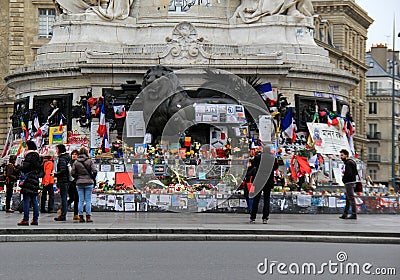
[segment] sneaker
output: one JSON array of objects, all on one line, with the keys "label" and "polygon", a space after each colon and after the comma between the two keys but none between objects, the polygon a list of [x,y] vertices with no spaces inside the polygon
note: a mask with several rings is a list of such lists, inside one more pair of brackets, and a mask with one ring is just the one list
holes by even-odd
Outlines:
[{"label": "sneaker", "polygon": [[29,226],[29,220],[22,220],[22,221],[16,224],[19,226]]},{"label": "sneaker", "polygon": [[66,217],[58,216],[59,217],[55,217],[54,220],[57,221],[66,221]]},{"label": "sneaker", "polygon": [[262,223],[265,224],[269,223],[268,222],[268,219],[262,219]]},{"label": "sneaker", "polygon": [[347,219],[347,215],[345,214],[342,215],[338,218],[343,219]]},{"label": "sneaker", "polygon": [[10,209],[8,209],[7,208],[6,213],[14,213],[14,210]]},{"label": "sneaker", "polygon": [[38,225],[38,220],[31,220],[33,221],[29,224],[32,225]]},{"label": "sneaker", "polygon": [[255,220],[251,219],[250,219],[249,223],[251,224],[255,224]]}]

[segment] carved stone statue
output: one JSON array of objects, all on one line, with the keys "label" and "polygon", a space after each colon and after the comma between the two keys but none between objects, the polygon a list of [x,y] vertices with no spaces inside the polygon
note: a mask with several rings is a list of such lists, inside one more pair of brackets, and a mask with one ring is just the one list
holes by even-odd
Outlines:
[{"label": "carved stone statue", "polygon": [[252,23],[257,21],[265,16],[272,15],[283,15],[299,17],[311,17],[314,12],[311,0],[242,0],[241,4],[236,10],[234,14],[231,19],[232,22],[239,16],[244,23]]},{"label": "carved stone statue", "polygon": [[121,20],[125,19],[129,16],[131,8],[135,0],[54,0],[55,2],[56,8],[59,13],[70,14],[83,13],[92,11],[102,18],[111,21],[115,19]]}]

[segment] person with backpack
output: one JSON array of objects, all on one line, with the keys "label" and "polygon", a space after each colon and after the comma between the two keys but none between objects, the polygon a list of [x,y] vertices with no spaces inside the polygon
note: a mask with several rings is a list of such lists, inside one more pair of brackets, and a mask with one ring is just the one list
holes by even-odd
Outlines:
[{"label": "person with backpack", "polygon": [[[43,162],[43,166],[44,174],[45,174],[42,179],[43,190],[42,191],[40,203],[41,209],[41,213],[45,213],[47,212],[52,213],[54,210],[54,179],[53,175],[54,171],[54,157],[55,153],[54,150],[49,150],[48,155],[44,156]],[[46,212],[45,204],[46,206],[47,194],[49,196],[48,203],[48,207]]]},{"label": "person with backpack", "polygon": [[80,220],[79,222],[85,222],[83,215],[83,209],[85,202],[86,204],[85,208],[86,212],[86,222],[89,223],[94,222],[91,218],[91,200],[92,190],[94,186],[95,180],[97,173],[96,167],[89,157],[88,150],[85,148],[81,148],[79,151],[79,155],[77,160],[74,163],[72,167],[72,175],[76,180],[76,184],[78,192],[79,197],[78,212]]},{"label": "person with backpack", "polygon": [[55,172],[53,176],[57,178],[57,186],[60,190],[61,202],[61,214],[54,218],[55,221],[66,221],[67,209],[68,211],[67,202],[68,191],[69,179],[69,174],[68,165],[70,162],[70,155],[66,151],[66,147],[62,144],[58,144],[56,147],[56,151],[58,156],[57,168],[57,172]]},{"label": "person with backpack", "polygon": [[42,175],[40,159],[36,144],[33,141],[29,140],[26,143],[26,151],[24,155],[24,159],[20,168],[20,170],[23,174],[22,178],[24,182],[20,185],[21,189],[20,193],[23,194],[23,209],[24,215],[22,221],[17,224],[19,226],[29,226],[29,217],[30,207],[32,204],[33,210],[33,219],[30,225],[38,225],[39,211],[38,201],[37,198],[39,190],[39,179]]},{"label": "person with backpack", "polygon": [[19,175],[19,166],[16,161],[17,157],[16,155],[11,155],[9,159],[9,163],[7,164],[5,168],[6,180],[6,213],[14,213],[14,210],[11,209],[10,206],[13,193],[13,188],[16,183],[17,180]]}]

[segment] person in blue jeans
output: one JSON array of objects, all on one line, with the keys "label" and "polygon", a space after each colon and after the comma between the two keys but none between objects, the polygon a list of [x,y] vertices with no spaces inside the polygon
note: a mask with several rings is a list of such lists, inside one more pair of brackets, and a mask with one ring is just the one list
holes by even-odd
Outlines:
[{"label": "person in blue jeans", "polygon": [[69,181],[69,176],[68,165],[70,162],[70,155],[66,151],[66,147],[62,144],[58,144],[56,147],[56,151],[58,156],[57,168],[57,172],[55,172],[53,176],[57,178],[57,186],[60,190],[61,202],[61,214],[53,219],[56,221],[66,221],[67,209],[68,209],[67,205],[67,200]]},{"label": "person in blue jeans", "polygon": [[79,198],[78,209],[79,218],[80,218],[79,222],[85,222],[84,218],[83,213],[84,204],[86,204],[85,208],[86,212],[86,222],[89,223],[94,222],[91,218],[91,196],[94,185],[97,172],[96,167],[89,157],[88,150],[85,148],[81,148],[77,159],[72,166],[72,175],[76,180],[76,185],[78,193]]},{"label": "person in blue jeans", "polygon": [[28,140],[26,143],[26,151],[24,155],[24,159],[20,168],[24,178],[20,193],[23,194],[23,209],[24,215],[22,220],[16,225],[21,226],[29,226],[29,217],[30,207],[32,204],[33,210],[33,220],[31,221],[31,225],[38,225],[39,211],[38,201],[37,199],[39,188],[39,181],[41,170],[40,157],[38,153],[36,144],[32,141]]}]

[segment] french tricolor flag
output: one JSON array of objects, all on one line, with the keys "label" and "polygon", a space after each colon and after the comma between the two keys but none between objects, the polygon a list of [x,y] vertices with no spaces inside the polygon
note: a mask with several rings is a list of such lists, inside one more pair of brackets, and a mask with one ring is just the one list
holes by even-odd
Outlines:
[{"label": "french tricolor flag", "polygon": [[296,140],[297,136],[296,135],[297,127],[293,118],[293,109],[291,108],[289,108],[285,116],[281,121],[281,129],[288,138],[290,138],[292,143]]},{"label": "french tricolor flag", "polygon": [[106,125],[105,116],[105,112],[104,99],[102,102],[100,113],[100,121],[99,126],[97,132],[101,137],[103,137],[107,130]]},{"label": "french tricolor flag", "polygon": [[106,153],[110,151],[110,146],[108,138],[107,131],[105,131],[103,138],[103,149],[105,153],[106,151]]},{"label": "french tricolor flag", "polygon": [[34,127],[35,127],[37,131],[34,136],[34,137],[38,137],[38,136],[42,137],[43,134],[41,128],[40,129],[40,124],[38,119],[38,115],[36,115],[34,121]]}]

